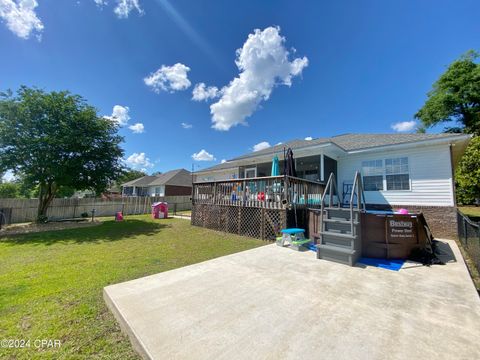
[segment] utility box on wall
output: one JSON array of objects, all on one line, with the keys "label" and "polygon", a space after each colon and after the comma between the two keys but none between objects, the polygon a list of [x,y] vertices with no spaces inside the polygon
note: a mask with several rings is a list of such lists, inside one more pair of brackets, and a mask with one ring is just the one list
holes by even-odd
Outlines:
[{"label": "utility box on wall", "polygon": [[168,203],[164,202],[157,202],[152,204],[152,218],[157,219],[161,219],[168,218]]}]

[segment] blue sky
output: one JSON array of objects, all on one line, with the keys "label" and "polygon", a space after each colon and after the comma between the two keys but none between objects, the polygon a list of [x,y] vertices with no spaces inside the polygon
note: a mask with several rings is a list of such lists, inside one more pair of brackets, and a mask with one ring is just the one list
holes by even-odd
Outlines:
[{"label": "blue sky", "polygon": [[[192,155],[200,153],[199,158],[209,158],[202,150],[215,157],[214,161],[195,161],[198,170],[252,150],[256,144],[266,142],[272,145],[296,138],[331,136],[351,132],[393,133],[392,124],[413,120],[414,113],[421,107],[432,84],[452,61],[469,49],[480,49],[480,2],[475,0],[373,1],[300,1],[108,0],[58,1],[54,0],[0,0],[0,89],[16,89],[23,84],[50,90],[68,90],[81,95],[99,110],[100,115],[111,116],[115,105],[121,116],[128,106],[128,122],[119,132],[125,137],[124,150],[132,165],[152,172],[192,166]],[[214,97],[203,101],[192,101],[192,92],[198,83],[204,83]],[[144,133],[135,133],[128,127],[139,123],[143,125]],[[259,60],[253,54],[259,52],[274,56]],[[236,50],[244,48],[239,57],[240,69],[236,64]],[[186,129],[182,123],[192,126]]]}]

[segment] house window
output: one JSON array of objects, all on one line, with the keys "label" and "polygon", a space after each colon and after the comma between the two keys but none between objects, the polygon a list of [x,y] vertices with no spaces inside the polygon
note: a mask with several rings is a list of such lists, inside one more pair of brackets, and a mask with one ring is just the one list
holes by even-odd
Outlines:
[{"label": "house window", "polygon": [[383,160],[371,160],[369,161],[363,161],[362,164],[363,183],[365,191],[379,191],[383,190]]},{"label": "house window", "polygon": [[403,157],[401,158],[393,158],[385,160],[385,166],[386,186],[387,190],[410,190],[410,181],[409,174],[408,157]]},{"label": "house window", "polygon": [[254,168],[249,168],[245,169],[245,178],[255,178],[257,174],[256,171],[258,169]]}]

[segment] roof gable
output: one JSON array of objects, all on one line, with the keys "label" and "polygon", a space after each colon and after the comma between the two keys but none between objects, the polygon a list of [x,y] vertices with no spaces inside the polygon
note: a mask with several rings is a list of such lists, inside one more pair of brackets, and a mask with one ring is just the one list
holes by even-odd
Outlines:
[{"label": "roof gable", "polygon": [[161,174],[149,176],[145,176],[138,179],[133,180],[129,182],[122,184],[123,187],[130,186],[144,187],[151,186],[173,185],[178,186],[184,186],[191,187],[192,182],[191,173],[184,169],[175,169]]}]

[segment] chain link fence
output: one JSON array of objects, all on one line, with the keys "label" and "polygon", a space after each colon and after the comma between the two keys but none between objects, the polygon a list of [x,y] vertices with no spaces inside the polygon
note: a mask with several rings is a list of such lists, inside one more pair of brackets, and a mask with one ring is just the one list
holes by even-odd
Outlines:
[{"label": "chain link fence", "polygon": [[458,236],[464,248],[474,263],[478,271],[480,272],[480,224],[473,221],[467,216],[458,211],[457,214]]}]

